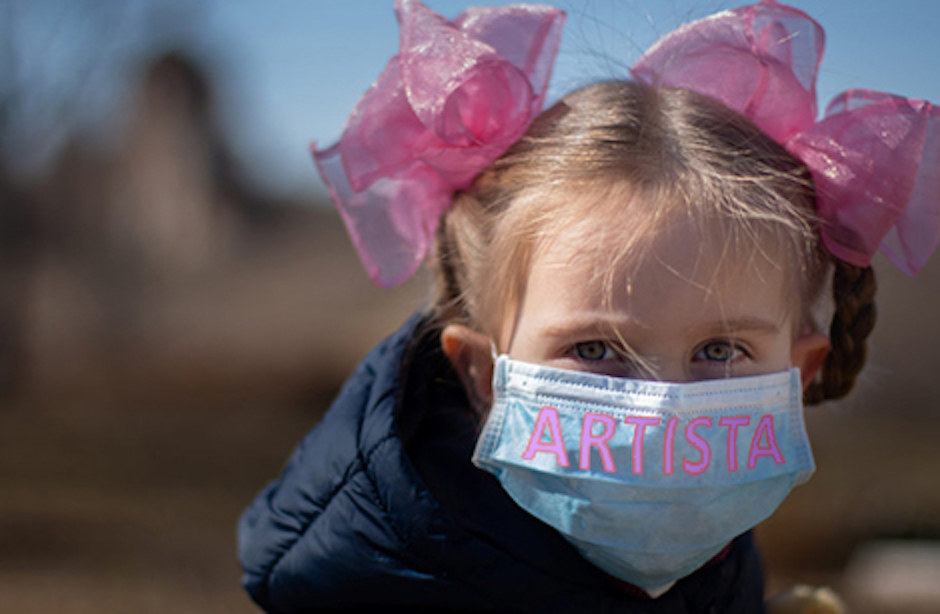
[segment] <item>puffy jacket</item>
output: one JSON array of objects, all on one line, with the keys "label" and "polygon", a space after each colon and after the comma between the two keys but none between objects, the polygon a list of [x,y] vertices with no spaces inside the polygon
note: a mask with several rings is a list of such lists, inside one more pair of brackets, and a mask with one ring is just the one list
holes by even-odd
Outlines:
[{"label": "puffy jacket", "polygon": [[369,354],[345,385],[323,420],[302,440],[278,480],[267,486],[244,513],[237,528],[244,586],[257,603],[271,613],[339,611],[399,612],[451,612],[734,613],[763,612],[763,575],[750,533],[737,538],[721,555],[655,600],[591,566],[556,531],[515,506],[494,477],[469,462],[478,428],[458,379],[440,350],[437,336],[417,315]]}]

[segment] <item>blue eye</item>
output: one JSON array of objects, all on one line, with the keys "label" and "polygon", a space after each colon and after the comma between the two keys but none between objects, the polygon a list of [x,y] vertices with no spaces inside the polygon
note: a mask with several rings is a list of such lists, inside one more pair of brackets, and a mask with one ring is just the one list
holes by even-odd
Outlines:
[{"label": "blue eye", "polygon": [[577,343],[574,348],[574,352],[578,358],[588,361],[596,361],[614,358],[616,354],[612,348],[606,343],[602,341],[590,341],[586,342]]},{"label": "blue eye", "polygon": [[694,360],[701,360],[713,362],[730,362],[744,355],[744,351],[733,343],[728,341],[714,341],[706,344],[695,355]]}]

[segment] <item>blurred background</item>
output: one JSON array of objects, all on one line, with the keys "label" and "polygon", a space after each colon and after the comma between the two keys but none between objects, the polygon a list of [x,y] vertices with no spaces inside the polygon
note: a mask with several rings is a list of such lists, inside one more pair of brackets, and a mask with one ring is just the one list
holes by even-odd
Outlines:
[{"label": "blurred background", "polygon": [[[238,585],[234,535],[236,517],[320,416],[356,360],[424,301],[426,281],[421,275],[392,291],[379,291],[368,282],[308,159],[309,140],[328,144],[338,137],[346,115],[398,46],[391,1],[249,3],[206,0],[0,0],[0,612],[257,612]],[[940,390],[938,386],[940,263],[936,257],[913,281],[876,261],[880,284],[879,317],[868,367],[850,398],[806,412],[819,470],[759,531],[772,593],[801,582],[832,585],[859,613],[940,612]],[[892,3],[795,1],[827,27],[829,47],[819,84],[821,102],[848,87],[870,87],[940,102],[938,74],[940,3],[902,0]],[[552,88],[553,96],[593,79],[619,76],[656,37],[687,21],[736,4],[701,0],[558,2],[570,14]],[[452,18],[468,3],[437,1],[428,5]]]}]

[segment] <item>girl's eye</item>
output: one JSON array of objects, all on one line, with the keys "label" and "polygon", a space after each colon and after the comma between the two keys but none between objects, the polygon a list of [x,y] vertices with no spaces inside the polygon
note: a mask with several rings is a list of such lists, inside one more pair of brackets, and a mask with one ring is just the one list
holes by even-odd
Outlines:
[{"label": "girl's eye", "polygon": [[726,341],[718,341],[708,343],[699,350],[693,359],[715,362],[731,362],[744,355],[744,351],[733,343]]},{"label": "girl's eye", "polygon": [[606,343],[602,341],[590,341],[579,343],[575,345],[574,350],[577,357],[583,360],[592,361],[606,360],[613,358],[616,354],[612,348]]}]

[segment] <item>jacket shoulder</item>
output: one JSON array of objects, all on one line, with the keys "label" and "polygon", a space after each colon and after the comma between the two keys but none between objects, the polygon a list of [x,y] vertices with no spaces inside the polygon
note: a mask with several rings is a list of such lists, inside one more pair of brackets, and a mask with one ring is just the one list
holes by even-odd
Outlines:
[{"label": "jacket shoulder", "polygon": [[398,560],[388,553],[398,553],[409,539],[408,528],[422,525],[413,521],[413,515],[422,513],[424,501],[412,489],[403,496],[397,486],[410,483],[414,476],[402,476],[401,480],[389,479],[388,471],[407,471],[403,447],[394,426],[402,359],[419,320],[414,316],[404,327],[377,346],[355,370],[320,423],[307,434],[291,456],[279,478],[265,488],[242,515],[238,528],[239,558],[244,572],[242,582],[254,600],[266,608],[282,610],[317,597],[320,604],[324,594],[349,595],[367,585],[380,585],[395,580],[395,590],[401,590],[402,578],[419,577],[410,561]]}]

